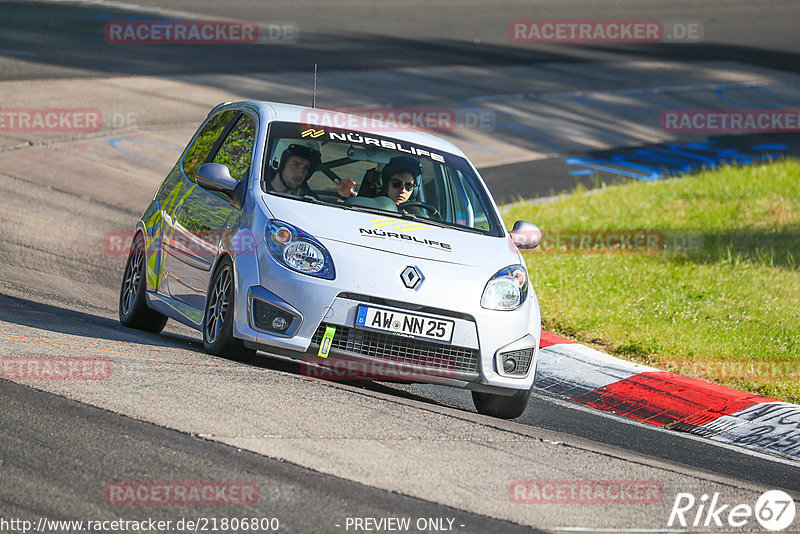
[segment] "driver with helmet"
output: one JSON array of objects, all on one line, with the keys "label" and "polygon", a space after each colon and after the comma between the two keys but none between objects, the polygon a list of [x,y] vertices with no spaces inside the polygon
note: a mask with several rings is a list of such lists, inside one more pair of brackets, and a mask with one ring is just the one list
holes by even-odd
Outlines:
[{"label": "driver with helmet", "polygon": [[[267,190],[299,196],[316,196],[306,183],[316,170],[321,162],[321,155],[319,151],[311,147],[300,144],[290,144],[282,153],[279,165],[272,178],[267,185]],[[337,196],[341,202],[354,193],[355,180],[349,178],[337,181]]]}]

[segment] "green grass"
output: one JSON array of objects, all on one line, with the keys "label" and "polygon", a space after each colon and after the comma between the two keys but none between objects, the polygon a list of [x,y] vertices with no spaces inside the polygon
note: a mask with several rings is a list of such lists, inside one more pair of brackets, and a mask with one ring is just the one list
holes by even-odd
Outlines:
[{"label": "green grass", "polygon": [[[539,224],[546,236],[542,249],[525,253],[531,279],[540,301],[544,329],[573,338],[626,359],[786,401],[800,404],[800,161],[790,159],[743,167],[727,167],[667,182],[636,183],[590,192],[579,190],[550,204],[518,204],[504,209],[504,218],[510,227],[518,218]],[[563,251],[548,241],[548,232],[569,231],[651,230],[663,233],[666,247],[655,252]]]}]

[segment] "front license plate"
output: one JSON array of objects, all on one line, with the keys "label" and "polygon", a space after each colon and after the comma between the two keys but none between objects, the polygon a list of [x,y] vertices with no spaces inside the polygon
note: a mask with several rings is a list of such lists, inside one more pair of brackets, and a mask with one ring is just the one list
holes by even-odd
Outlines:
[{"label": "front license plate", "polygon": [[411,338],[431,340],[446,343],[451,343],[455,321],[406,313],[370,306],[358,305],[355,327],[387,333]]}]

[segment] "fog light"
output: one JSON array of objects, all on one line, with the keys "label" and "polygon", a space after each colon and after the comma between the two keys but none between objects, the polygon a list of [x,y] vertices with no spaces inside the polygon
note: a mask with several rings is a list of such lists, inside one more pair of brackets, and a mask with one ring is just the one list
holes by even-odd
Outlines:
[{"label": "fog light", "polygon": [[259,299],[253,298],[252,303],[253,323],[255,327],[263,331],[279,334],[287,334],[297,318],[283,310]]},{"label": "fog light", "polygon": [[533,363],[534,348],[526,348],[524,349],[512,350],[508,352],[501,353],[497,356],[498,366],[502,366],[502,371],[498,370],[508,376],[519,377],[523,377],[527,375]]},{"label": "fog light", "polygon": [[274,330],[281,332],[285,330],[288,326],[288,322],[282,317],[278,316],[273,319],[271,324]]}]

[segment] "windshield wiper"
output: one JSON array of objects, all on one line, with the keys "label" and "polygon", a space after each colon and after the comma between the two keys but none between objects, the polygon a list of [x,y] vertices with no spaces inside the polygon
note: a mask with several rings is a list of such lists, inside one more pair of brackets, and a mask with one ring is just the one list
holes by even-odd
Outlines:
[{"label": "windshield wiper", "polygon": [[409,219],[423,223],[428,223],[437,226],[447,228],[453,228],[466,231],[483,235],[484,231],[466,226],[434,219],[430,219],[414,214],[401,212],[400,218]]},{"label": "windshield wiper", "polygon": [[266,193],[268,194],[275,195],[280,197],[303,201],[318,204],[328,204],[310,195],[297,196],[293,194],[282,192],[274,191],[270,191]]},{"label": "windshield wiper", "polygon": [[336,206],[342,207],[351,210],[372,213],[380,215],[385,214],[390,214],[394,215],[397,213],[373,207],[342,203],[337,203]]},{"label": "windshield wiper", "polygon": [[399,217],[405,219],[409,219],[425,223],[430,222],[436,225],[442,226],[441,221],[434,221],[430,219],[422,217],[418,215],[406,212],[400,211],[399,213]]}]

